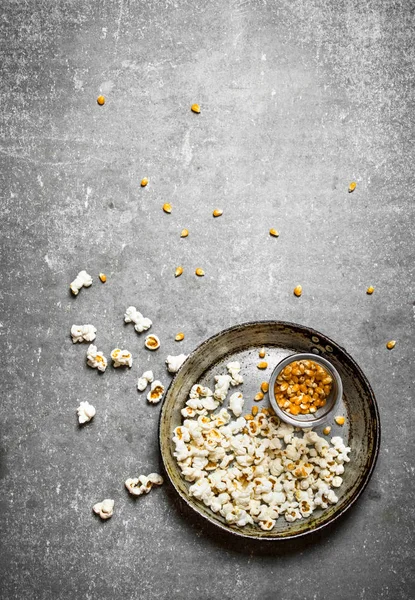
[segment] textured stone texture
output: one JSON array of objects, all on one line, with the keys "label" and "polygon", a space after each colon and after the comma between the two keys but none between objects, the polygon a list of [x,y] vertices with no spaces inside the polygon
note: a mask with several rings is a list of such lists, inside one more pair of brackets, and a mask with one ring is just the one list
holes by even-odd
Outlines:
[{"label": "textured stone texture", "polygon": [[[134,2],[129,0],[5,2],[0,7],[2,74],[1,98],[2,306],[1,331],[3,341],[0,516],[1,538],[0,585],[2,599],[205,599],[408,599],[414,596],[413,555],[414,532],[413,479],[413,374],[414,280],[413,187],[414,15],[412,3],[402,0],[277,1]],[[135,389],[136,376],[149,366],[168,383],[163,363],[166,355],[190,350],[208,336],[235,323],[269,317],[307,324],[334,338],[354,356],[370,379],[378,399],[383,427],[381,458],[368,488],[353,510],[327,531],[289,544],[248,544],[213,530],[183,507],[168,484],[133,502],[122,487],[126,477],[160,468],[156,437],[159,407],[148,406]],[[92,322],[98,329],[97,344],[108,355],[117,344],[134,352],[132,371],[109,370],[102,377],[83,364],[87,346],[71,346],[70,325]],[[156,355],[146,352],[132,326],[122,326],[123,311],[132,303],[152,319],[163,346]],[[115,498],[115,517],[103,524],[91,514],[91,505],[105,497]],[[98,408],[94,422],[80,430],[76,422],[77,400],[88,400]],[[94,278],[94,286],[72,298],[67,286],[84,267]],[[183,344],[172,341],[179,329],[187,334]],[[305,291],[299,300],[291,292],[299,282]],[[194,101],[203,107],[200,116],[189,112]],[[166,200],[174,206],[170,216],[160,210]],[[180,263],[186,271],[176,280],[172,273]],[[192,274],[199,265],[207,272],[201,280]],[[99,92],[107,96],[105,107],[95,104]],[[396,348],[388,353],[384,342],[396,338]],[[278,240],[268,236],[270,226],[281,231]],[[214,207],[225,209],[222,218],[210,216]],[[143,175],[151,180],[147,189],[138,187]],[[96,277],[101,270],[109,277],[105,286]],[[346,193],[351,180],[358,182],[355,193]],[[371,298],[364,293],[370,283],[377,289]],[[186,240],[178,236],[184,226],[191,232]]]}]

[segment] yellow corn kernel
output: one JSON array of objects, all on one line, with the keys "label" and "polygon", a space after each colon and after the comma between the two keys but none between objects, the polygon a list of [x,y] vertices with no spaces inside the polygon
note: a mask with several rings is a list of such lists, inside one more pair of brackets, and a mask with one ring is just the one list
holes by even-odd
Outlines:
[{"label": "yellow corn kernel", "polygon": [[172,212],[172,208],[171,204],[167,203],[165,203],[162,208],[163,208],[163,211],[170,214]]},{"label": "yellow corn kernel", "polygon": [[189,235],[189,231],[187,229],[183,229],[181,232],[180,237],[184,238],[188,236]]},{"label": "yellow corn kernel", "polygon": [[99,95],[97,99],[97,103],[102,106],[103,105],[105,104],[105,97],[103,95]]},{"label": "yellow corn kernel", "polygon": [[146,187],[148,185],[149,181],[147,177],[144,177],[141,181],[141,187]]},{"label": "yellow corn kernel", "polygon": [[303,286],[299,285],[294,288],[293,292],[295,296],[300,297],[302,294],[302,287]]},{"label": "yellow corn kernel", "polygon": [[331,427],[330,426],[326,426],[322,431],[324,435],[329,435],[331,431]]},{"label": "yellow corn kernel", "polygon": [[356,188],[357,184],[354,181],[349,184],[348,192],[350,193],[353,192]]},{"label": "yellow corn kernel", "polygon": [[260,351],[259,352],[259,357],[261,358],[265,358],[266,354],[265,347],[262,347]]},{"label": "yellow corn kernel", "polygon": [[106,282],[107,278],[105,274],[104,273],[100,273],[99,276],[100,280],[104,283]]},{"label": "yellow corn kernel", "polygon": [[223,214],[223,210],[221,209],[214,209],[213,213],[213,217],[218,217],[222,215]]},{"label": "yellow corn kernel", "polygon": [[269,389],[269,385],[268,382],[262,382],[261,385],[261,389],[263,393],[267,393]]},{"label": "yellow corn kernel", "polygon": [[255,395],[254,400],[258,402],[259,401],[260,401],[264,398],[264,394],[261,392],[260,392]]},{"label": "yellow corn kernel", "polygon": [[258,413],[258,406],[253,406],[251,410],[253,416],[255,417]]},{"label": "yellow corn kernel", "polygon": [[197,268],[195,272],[195,274],[199,277],[203,277],[205,274],[204,270],[200,268]]},{"label": "yellow corn kernel", "polygon": [[265,361],[261,361],[261,362],[257,364],[257,368],[263,370],[267,368],[268,367],[268,363]]},{"label": "yellow corn kernel", "polygon": [[191,111],[197,114],[201,113],[200,108],[199,104],[196,103],[191,106]]},{"label": "yellow corn kernel", "polygon": [[183,340],[185,336],[184,333],[180,332],[175,336],[175,341],[181,341]]},{"label": "yellow corn kernel", "polygon": [[339,426],[343,426],[345,422],[345,417],[341,416],[336,416],[334,420]]},{"label": "yellow corn kernel", "polygon": [[391,350],[392,349],[395,347],[396,343],[396,341],[395,340],[391,340],[386,343],[386,345],[387,349]]},{"label": "yellow corn kernel", "polygon": [[254,419],[253,415],[251,414],[246,414],[244,417],[246,421],[250,421]]},{"label": "yellow corn kernel", "polygon": [[368,295],[372,295],[374,291],[375,288],[373,286],[369,286],[366,291],[366,292]]},{"label": "yellow corn kernel", "polygon": [[275,414],[270,406],[270,408],[263,407],[260,412],[267,416],[271,414]]},{"label": "yellow corn kernel", "polygon": [[183,272],[183,268],[180,266],[175,269],[175,277],[179,277]]},{"label": "yellow corn kernel", "polygon": [[270,228],[269,234],[274,237],[279,237],[279,234],[277,230],[273,228],[271,230]]}]

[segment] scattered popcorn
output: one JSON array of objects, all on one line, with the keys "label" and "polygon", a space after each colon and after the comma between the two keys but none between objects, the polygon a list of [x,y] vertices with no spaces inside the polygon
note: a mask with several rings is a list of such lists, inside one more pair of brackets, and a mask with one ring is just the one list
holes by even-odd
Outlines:
[{"label": "scattered popcorn", "polygon": [[97,346],[92,344],[88,347],[87,354],[87,363],[91,368],[95,368],[102,372],[106,371],[107,365],[107,360],[102,352],[97,352]]},{"label": "scattered popcorn", "polygon": [[114,500],[110,499],[104,499],[103,501],[98,503],[93,506],[93,511],[100,516],[101,519],[106,520],[113,516]]},{"label": "scattered popcorn", "polygon": [[126,350],[122,350],[116,347],[111,353],[111,357],[114,362],[114,367],[117,368],[121,366],[125,366],[132,367],[132,357],[131,353]]},{"label": "scattered popcorn", "polygon": [[151,490],[154,485],[159,486],[163,484],[163,480],[162,476],[156,473],[151,473],[147,476],[141,475],[137,478],[130,478],[125,481],[125,485],[130,494],[134,496],[139,496],[143,494],[148,494]]},{"label": "scattered popcorn", "polygon": [[152,350],[157,350],[160,346],[160,341],[157,335],[148,335],[145,339],[145,340],[144,344],[147,349]]},{"label": "scattered popcorn", "polygon": [[96,411],[95,407],[90,404],[86,401],[82,401],[84,402],[80,402],[80,404],[77,410],[79,424],[83,424],[90,421],[95,415]]},{"label": "scattered popcorn", "polygon": [[71,330],[71,334],[73,343],[91,342],[96,338],[96,328],[90,324],[78,326],[79,325],[72,325]]},{"label": "scattered popcorn", "polygon": [[145,372],[144,372],[142,376],[138,379],[137,385],[137,389],[140,391],[144,391],[146,388],[148,384],[153,382],[154,378],[153,372],[150,370]]},{"label": "scattered popcorn", "polygon": [[244,402],[242,393],[238,392],[236,392],[230,396],[229,403],[229,407],[236,417],[240,417],[243,411],[243,404]]},{"label": "scattered popcorn", "polygon": [[226,364],[228,372],[231,377],[231,381],[230,382],[232,386],[236,386],[242,384],[243,382],[243,377],[240,373],[241,369],[241,364],[237,361]]},{"label": "scattered popcorn", "polygon": [[[255,405],[252,413],[242,417],[243,395],[237,391],[229,397],[229,409],[221,407],[218,412],[214,412],[226,399],[232,380],[236,381],[239,371],[233,363],[228,364],[229,375],[215,375],[215,392],[208,387],[197,384],[193,386],[182,410],[183,423],[173,430],[174,454],[184,479],[190,483],[189,494],[202,502],[214,512],[220,514],[227,523],[241,527],[255,522],[264,531],[273,530],[280,515],[289,523],[310,517],[315,510],[324,510],[339,500],[333,488],[339,488],[343,481],[344,465],[350,461],[349,454],[351,449],[345,445],[342,438],[337,436],[328,441],[310,428],[300,433],[290,425],[282,422],[267,408],[260,413]],[[228,410],[236,416],[232,420]]]},{"label": "scattered popcorn", "polygon": [[124,317],[124,321],[127,323],[133,322],[135,331],[140,333],[150,328],[153,322],[149,319],[145,318],[135,307],[131,306],[126,309]]},{"label": "scattered popcorn", "polygon": [[170,373],[176,373],[180,368],[186,359],[187,359],[188,355],[183,354],[179,354],[181,355],[173,356],[171,355],[167,356],[166,360],[167,368]]},{"label": "scattered popcorn", "polygon": [[87,272],[83,270],[83,271],[79,272],[77,276],[74,281],[70,284],[70,288],[72,292],[75,296],[78,295],[79,292],[82,287],[88,287],[92,285],[92,278]]},{"label": "scattered popcorn", "polygon": [[162,398],[165,390],[164,385],[158,380],[156,380],[151,383],[151,388],[147,396],[147,399],[150,403],[155,404],[159,402]]}]

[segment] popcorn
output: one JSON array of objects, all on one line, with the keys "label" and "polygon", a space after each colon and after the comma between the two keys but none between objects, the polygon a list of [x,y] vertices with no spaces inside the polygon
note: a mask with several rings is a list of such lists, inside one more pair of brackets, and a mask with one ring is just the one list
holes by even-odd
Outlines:
[{"label": "popcorn", "polygon": [[171,355],[167,356],[166,360],[167,368],[170,373],[176,373],[180,368],[186,359],[187,359],[188,355],[183,354],[179,354],[181,355],[173,356]]},{"label": "popcorn", "polygon": [[114,500],[110,499],[104,499],[103,501],[95,504],[93,508],[94,513],[98,514],[102,520],[106,520],[112,517],[113,515],[114,504]]},{"label": "popcorn", "polygon": [[235,361],[227,364],[227,369],[231,377],[231,381],[230,382],[232,386],[236,386],[242,384],[243,382],[243,376],[240,374],[241,366],[239,362]]},{"label": "popcorn", "polygon": [[141,475],[137,478],[130,478],[125,481],[125,486],[131,495],[135,496],[139,496],[143,494],[148,494],[151,490],[154,485],[159,486],[163,484],[163,477],[156,473],[151,473],[147,476]]},{"label": "popcorn", "polygon": [[126,309],[124,317],[124,321],[127,323],[134,322],[134,328],[136,332],[140,333],[147,330],[151,327],[152,323],[151,319],[145,318],[135,307],[131,306]]},{"label": "popcorn", "polygon": [[137,389],[140,391],[144,391],[149,383],[151,383],[154,381],[154,377],[153,373],[150,369],[149,371],[144,372],[142,376],[138,379],[137,385]]},{"label": "popcorn", "polygon": [[101,351],[99,353],[96,346],[92,344],[88,347],[87,354],[87,363],[91,368],[95,368],[102,372],[106,371],[107,365],[107,360]]},{"label": "popcorn", "polygon": [[70,284],[70,288],[73,295],[77,296],[79,292],[82,287],[88,287],[92,285],[92,279],[90,275],[84,270],[79,272],[77,276],[74,281]]},{"label": "popcorn", "polygon": [[117,368],[121,366],[127,366],[131,368],[132,364],[132,355],[127,350],[123,350],[116,348],[111,352],[111,357],[114,362],[114,367]]},{"label": "popcorn", "polygon": [[230,410],[233,412],[236,417],[240,417],[243,411],[243,404],[244,402],[242,393],[238,392],[236,392],[230,396],[229,405]]},{"label": "popcorn", "polygon": [[148,335],[145,339],[145,340],[144,344],[146,348],[153,351],[157,350],[160,346],[160,340],[157,335]]},{"label": "popcorn", "polygon": [[147,401],[153,404],[159,403],[162,398],[165,390],[165,389],[164,385],[158,380],[156,380],[151,383],[151,388],[147,396]]},{"label": "popcorn", "polygon": [[[197,384],[193,386],[182,410],[183,424],[175,428],[173,434],[174,452],[184,479],[190,483],[189,494],[201,501],[215,513],[219,513],[227,523],[241,527],[255,523],[265,531],[273,530],[280,515],[288,522],[309,518],[315,510],[323,510],[339,501],[333,489],[341,486],[345,463],[349,461],[350,448],[345,445],[339,436],[330,443],[310,428],[300,433],[291,426],[264,412],[248,420],[242,417],[243,397],[240,391],[230,395],[229,409],[221,408],[217,413],[213,413],[226,398],[231,385],[237,385],[240,364],[229,363],[228,368],[229,375],[216,375],[214,392],[208,387]],[[235,418],[231,419],[231,411]]]},{"label": "popcorn", "polygon": [[83,424],[90,421],[94,417],[96,413],[95,407],[90,404],[86,401],[82,401],[77,409],[77,412],[79,424]]},{"label": "popcorn", "polygon": [[214,398],[221,402],[225,400],[229,389],[232,378],[230,375],[221,375],[219,376],[215,376],[215,381],[216,381],[215,385]]},{"label": "popcorn", "polygon": [[96,336],[96,328],[90,324],[84,325],[72,325],[71,330],[71,334],[73,343],[77,343],[77,342],[81,343],[85,341],[90,342],[94,340]]}]

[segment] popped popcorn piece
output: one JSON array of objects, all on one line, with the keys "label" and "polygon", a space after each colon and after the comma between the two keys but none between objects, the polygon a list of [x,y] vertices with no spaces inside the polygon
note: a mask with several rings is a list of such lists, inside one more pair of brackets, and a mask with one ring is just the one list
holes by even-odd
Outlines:
[{"label": "popped popcorn piece", "polygon": [[85,341],[89,342],[93,341],[96,337],[96,328],[90,324],[84,325],[72,325],[71,330],[71,334],[73,343],[77,343],[77,342],[81,343]]},{"label": "popped popcorn piece", "polygon": [[144,372],[140,378],[138,380],[137,385],[137,389],[140,391],[144,391],[149,383],[151,383],[154,381],[154,377],[153,373],[150,369],[149,371]]},{"label": "popped popcorn piece", "polygon": [[240,363],[237,361],[232,362],[227,364],[227,369],[231,377],[231,381],[230,382],[232,386],[236,386],[242,384],[243,382],[243,377],[240,373],[241,367]]},{"label": "popped popcorn piece", "polygon": [[134,328],[136,332],[140,333],[147,330],[151,327],[152,323],[151,319],[144,317],[135,307],[131,306],[126,309],[124,317],[124,321],[127,323],[134,322]]},{"label": "popped popcorn piece", "polygon": [[125,486],[131,495],[135,496],[139,496],[143,494],[148,494],[155,485],[159,486],[163,484],[163,480],[162,476],[156,473],[151,473],[147,476],[141,475],[137,478],[128,478],[125,482]]},{"label": "popped popcorn piece", "polygon": [[71,292],[76,296],[79,292],[82,287],[88,287],[92,285],[92,277],[84,270],[80,271],[75,279],[70,285]]},{"label": "popped popcorn piece", "polygon": [[159,403],[162,398],[165,390],[165,389],[164,385],[158,380],[156,380],[151,383],[151,388],[147,396],[147,401],[153,404]]},{"label": "popped popcorn piece", "polygon": [[229,407],[236,417],[240,417],[243,411],[243,405],[244,403],[243,394],[239,392],[236,392],[230,396],[229,403]]},{"label": "popped popcorn piece", "polygon": [[148,335],[145,339],[145,340],[144,344],[147,349],[152,350],[157,350],[160,346],[160,339],[155,335]]},{"label": "popped popcorn piece", "polygon": [[232,378],[230,375],[220,375],[215,377],[215,382],[216,380],[215,387],[214,396],[217,401],[223,402],[226,398],[230,385]]},{"label": "popped popcorn piece", "polygon": [[176,373],[180,368],[186,359],[187,359],[188,355],[182,354],[174,356],[171,355],[167,356],[166,360],[167,368],[170,373]]},{"label": "popped popcorn piece", "polygon": [[132,357],[131,353],[126,350],[122,350],[116,347],[111,353],[111,357],[114,362],[114,367],[117,368],[121,366],[127,366],[131,368],[132,364]]},{"label": "popped popcorn piece", "polygon": [[102,372],[106,371],[107,365],[107,360],[101,351],[99,353],[96,346],[92,344],[88,347],[87,354],[87,363],[91,368],[95,368]]},{"label": "popped popcorn piece", "polygon": [[106,520],[112,517],[113,515],[114,504],[114,500],[110,499],[104,499],[103,501],[95,504],[93,508],[94,513],[98,514],[102,520]]},{"label": "popped popcorn piece", "polygon": [[83,424],[90,421],[94,417],[96,413],[95,407],[90,404],[86,401],[81,401],[79,407],[77,408],[77,412],[79,424]]}]

